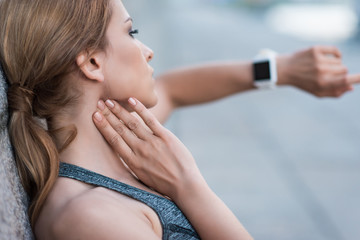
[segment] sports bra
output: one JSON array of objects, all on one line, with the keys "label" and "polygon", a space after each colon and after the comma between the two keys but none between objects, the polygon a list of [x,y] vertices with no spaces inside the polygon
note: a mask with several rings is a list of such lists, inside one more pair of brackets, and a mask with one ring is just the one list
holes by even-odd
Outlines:
[{"label": "sports bra", "polygon": [[175,204],[175,203],[165,198],[134,187],[123,183],[116,180],[91,171],[78,166],[62,162],[60,162],[59,177],[64,177],[74,179],[89,184],[110,189],[118,192],[145,204],[154,210],[158,216],[162,225],[163,235],[162,239],[167,240],[173,240],[178,239],[191,240],[200,239],[198,235],[190,223],[180,209]]}]

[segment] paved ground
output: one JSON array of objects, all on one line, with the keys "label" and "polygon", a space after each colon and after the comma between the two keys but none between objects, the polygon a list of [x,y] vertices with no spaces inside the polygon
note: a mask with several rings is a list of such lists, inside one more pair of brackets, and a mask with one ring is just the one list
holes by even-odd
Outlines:
[{"label": "paved ground", "polygon": [[[202,172],[212,188],[229,206],[256,239],[273,240],[289,239],[296,240],[304,239],[329,240],[337,239],[352,240],[360,239],[360,88],[338,100],[325,99],[320,100],[293,88],[287,87],[272,91],[255,91],[231,97],[215,103],[178,110],[167,124],[189,148],[195,157]],[[140,28],[139,38],[152,47],[156,55],[152,65],[156,68],[158,73],[172,67],[204,61],[224,59],[250,59],[260,48],[269,47],[281,52],[289,52],[318,43],[303,42],[273,32],[264,25],[261,12],[252,11],[216,6],[205,0],[124,0],[135,20],[135,27]],[[344,60],[351,72],[360,72],[360,38],[359,42],[351,41],[336,45],[344,52]]]}]

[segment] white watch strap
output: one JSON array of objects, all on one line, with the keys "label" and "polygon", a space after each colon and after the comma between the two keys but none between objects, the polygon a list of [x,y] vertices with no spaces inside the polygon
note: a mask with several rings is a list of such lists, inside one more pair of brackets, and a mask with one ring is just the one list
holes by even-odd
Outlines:
[{"label": "white watch strap", "polygon": [[254,61],[255,62],[263,60],[268,60],[270,64],[269,64],[271,79],[267,81],[255,81],[254,83],[257,88],[262,89],[272,89],[276,88],[276,84],[278,79],[277,70],[276,58],[278,54],[274,51],[270,49],[263,49],[255,56]]}]

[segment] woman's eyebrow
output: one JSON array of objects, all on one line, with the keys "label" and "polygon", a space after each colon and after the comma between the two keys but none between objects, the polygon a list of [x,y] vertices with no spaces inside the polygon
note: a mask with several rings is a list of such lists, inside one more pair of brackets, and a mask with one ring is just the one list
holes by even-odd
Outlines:
[{"label": "woman's eyebrow", "polygon": [[130,17],[126,19],[125,22],[126,23],[129,21],[133,22],[133,19]]}]

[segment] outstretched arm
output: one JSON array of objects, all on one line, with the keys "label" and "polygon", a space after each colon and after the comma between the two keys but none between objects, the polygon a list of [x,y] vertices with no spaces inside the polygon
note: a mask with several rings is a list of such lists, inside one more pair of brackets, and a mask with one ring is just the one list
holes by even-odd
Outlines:
[{"label": "outstretched arm", "polygon": [[158,77],[157,76],[156,86],[159,100],[157,105],[151,110],[160,122],[164,122],[174,109],[185,106],[204,103],[216,100],[233,94],[252,89],[252,67],[251,62],[225,62],[221,63],[213,63],[177,69],[166,73]]},{"label": "outstretched arm", "polygon": [[[228,62],[214,63],[195,66],[170,71],[162,75],[158,76],[156,86],[159,98],[158,104],[151,110],[156,117],[163,123],[175,108],[209,102],[248,90],[254,89],[253,84],[252,61],[245,61],[243,62]],[[286,55],[277,56],[278,85],[286,85],[293,86],[310,93],[318,97],[338,97],[348,91],[352,90],[352,84],[360,82],[360,75],[347,75],[347,68],[343,65],[341,53],[336,47],[326,46],[317,46]]]}]

